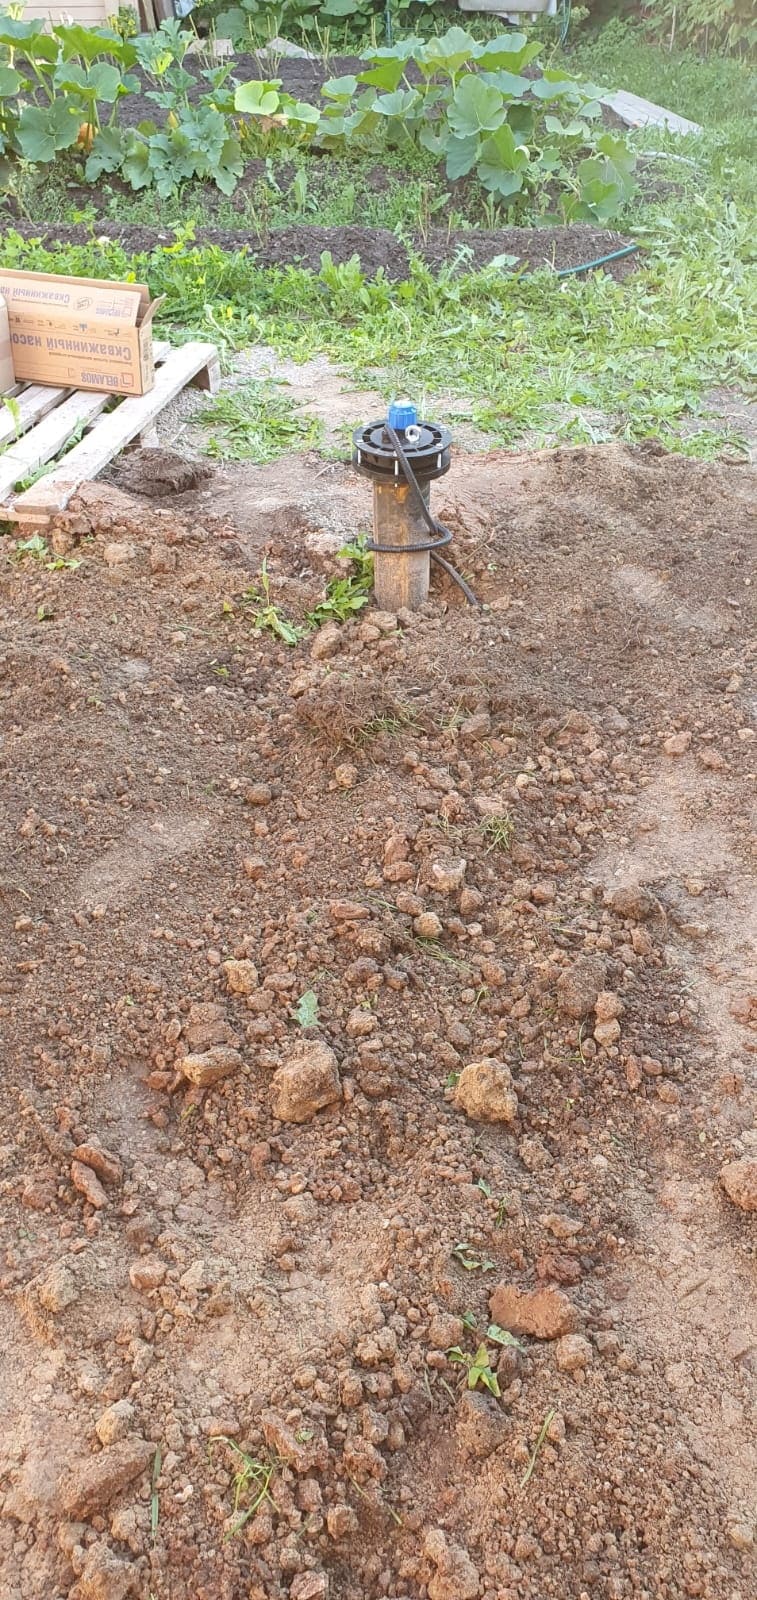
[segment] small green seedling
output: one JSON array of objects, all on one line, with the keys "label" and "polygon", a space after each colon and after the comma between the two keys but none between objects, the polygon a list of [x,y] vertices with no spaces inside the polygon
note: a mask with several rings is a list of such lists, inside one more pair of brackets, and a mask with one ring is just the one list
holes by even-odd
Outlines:
[{"label": "small green seedling", "polygon": [[63,570],[75,570],[82,564],[79,560],[59,555],[52,555],[46,542],[42,536],[38,534],[24,540],[17,540],[10,557],[13,562],[19,562],[28,557],[43,562],[46,570],[51,572]]},{"label": "small green seedling", "polygon": [[252,620],[255,631],[268,631],[288,646],[295,646],[303,635],[303,630],[286,618],[278,606],[271,598],[270,580],[264,559],[259,576],[259,587],[250,587],[243,596],[243,602],[256,608]]},{"label": "small green seedling", "polygon": [[325,596],[308,615],[308,622],[316,628],[328,621],[344,622],[364,608],[368,603],[373,585],[373,557],[365,548],[365,540],[344,545],[338,552],[338,558],[351,561],[356,569],[343,577],[332,578],[327,587]]},{"label": "small green seedling", "polygon": [[477,1181],[476,1186],[483,1195],[487,1198],[491,1198],[492,1192],[491,1186],[483,1177],[479,1177]]},{"label": "small green seedling", "polygon": [[525,1348],[509,1331],[502,1328],[497,1324],[493,1323],[488,1326],[486,1336],[489,1340],[502,1346],[516,1348],[520,1353],[525,1354]]},{"label": "small green seedling", "polygon": [[496,1270],[495,1263],[477,1252],[467,1242],[459,1242],[453,1248],[452,1255],[466,1271],[475,1271],[479,1270],[485,1272]]},{"label": "small green seedling", "polygon": [[494,1226],[498,1229],[503,1227],[508,1216],[508,1204],[506,1196],[501,1196],[498,1202],[497,1209],[494,1221]]},{"label": "small green seedling", "polygon": [[555,1408],[550,1408],[546,1415],[524,1474],[520,1483],[521,1490],[527,1485],[532,1475],[540,1452],[545,1442],[550,1425],[556,1414]]},{"label": "small green seedling", "polygon": [[50,553],[46,542],[40,533],[25,539],[15,541],[11,559],[15,562],[21,561],[28,557],[39,560],[46,558]]},{"label": "small green seedling", "polygon": [[464,1351],[458,1346],[451,1347],[447,1352],[448,1359],[454,1364],[464,1365],[467,1369],[467,1387],[473,1391],[479,1386],[485,1388],[498,1399],[501,1394],[497,1376],[491,1367],[486,1343],[481,1341],[474,1355]]},{"label": "small green seedling", "polygon": [[21,429],[21,410],[18,402],[16,398],[8,395],[0,397],[0,404],[8,411],[14,426],[16,440],[20,437]]},{"label": "small green seedling", "polygon": [[319,1004],[317,994],[311,989],[307,989],[300,998],[297,1005],[291,1013],[292,1018],[297,1021],[303,1029],[313,1028],[319,1026]]},{"label": "small green seedling", "polygon": [[220,1442],[226,1444],[240,1460],[240,1465],[233,1478],[233,1514],[235,1521],[226,1536],[232,1537],[239,1533],[265,1500],[276,1506],[269,1489],[279,1464],[275,1457],[262,1460],[252,1457],[228,1436],[218,1435],[211,1438],[211,1443]]}]

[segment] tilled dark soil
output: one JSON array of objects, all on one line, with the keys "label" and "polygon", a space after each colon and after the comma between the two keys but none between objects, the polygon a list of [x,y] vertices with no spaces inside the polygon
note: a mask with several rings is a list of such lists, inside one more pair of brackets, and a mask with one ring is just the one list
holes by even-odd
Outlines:
[{"label": "tilled dark soil", "polygon": [[[371,493],[345,469],[300,458],[225,474],[206,490],[148,508],[106,484],[51,534],[64,568],[27,556],[1,568],[0,1023],[1,1028],[0,1569],[4,1596],[32,1600],[747,1600],[755,1539],[754,1298],[754,992],[747,829],[755,762],[748,472],[610,446],[535,456],[462,458],[432,495],[486,610],[470,611],[445,580],[422,615],[365,614],[290,648],[251,627],[264,553],[274,603],[301,618],[322,592],[344,532],[368,526]],[[465,1387],[465,1368],[484,1341],[499,1393]]]},{"label": "tilled dark soil", "polygon": [[[282,91],[297,99],[316,105],[320,102],[323,83],[332,78],[359,72],[363,65],[359,57],[333,57],[326,65],[321,58],[309,59],[284,56],[279,60],[272,60],[263,54],[259,57],[246,53],[235,55],[232,75],[233,83],[244,83],[255,80],[281,80]],[[141,77],[145,87],[145,93],[127,95],[119,108],[120,119],[123,124],[135,126],[145,120],[159,121],[164,114],[148,96],[149,83],[138,69],[134,76]],[[190,56],[185,61],[186,70],[196,75],[196,86],[189,89],[189,101],[196,100],[203,90],[207,91],[207,82],[201,78],[202,63],[199,58]]]},{"label": "tilled dark soil", "polygon": [[[433,268],[458,261],[461,271],[485,266],[503,253],[517,258],[517,268],[506,266],[502,270],[535,270],[547,266],[557,270],[589,263],[631,242],[620,234],[580,224],[567,227],[456,231],[433,229],[424,237],[416,236],[414,243],[417,253]],[[338,265],[358,254],[366,277],[373,277],[380,269],[389,279],[402,280],[410,274],[406,246],[389,230],[361,226],[325,227],[310,223],[272,229],[264,240],[246,229],[196,228],[195,241],[198,245],[215,244],[226,250],[246,249],[260,267],[280,267],[293,264],[319,272],[323,252],[328,250]],[[119,241],[128,252],[149,252],[172,239],[170,230],[129,223],[97,222],[97,235]],[[91,243],[93,228],[80,224],[41,224],[13,222],[13,229],[24,237],[38,239],[48,245]],[[606,270],[621,278],[634,269],[635,256],[607,264]]]}]

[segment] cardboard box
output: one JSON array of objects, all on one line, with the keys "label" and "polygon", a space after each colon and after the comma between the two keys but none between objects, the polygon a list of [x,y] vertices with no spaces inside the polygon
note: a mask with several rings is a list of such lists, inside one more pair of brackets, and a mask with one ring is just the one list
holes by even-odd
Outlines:
[{"label": "cardboard box", "polygon": [[0,295],[0,395],[7,393],[14,386],[16,381],[12,357],[8,310],[4,300]]},{"label": "cardboard box", "polygon": [[154,385],[152,320],[160,300],[151,301],[146,285],[6,270],[0,266],[0,293],[7,307],[15,379],[105,393],[138,395],[148,392]]}]

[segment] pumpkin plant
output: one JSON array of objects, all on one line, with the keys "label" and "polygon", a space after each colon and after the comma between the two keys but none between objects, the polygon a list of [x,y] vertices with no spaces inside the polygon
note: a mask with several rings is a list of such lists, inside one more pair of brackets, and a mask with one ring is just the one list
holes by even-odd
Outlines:
[{"label": "pumpkin plant", "polygon": [[545,204],[560,193],[564,215],[606,221],[632,197],[634,158],[623,138],[594,134],[601,115],[600,91],[593,86],[580,84],[556,70],[535,71],[542,45],[520,33],[504,33],[483,44],[458,26],[425,41],[414,37],[371,52],[363,72],[329,80],[322,89],[326,102],[318,129],[317,143],[334,152],[354,144],[365,148],[419,145],[443,161],[448,179],[457,180],[474,173],[484,188],[508,206],[521,196],[540,195]]}]

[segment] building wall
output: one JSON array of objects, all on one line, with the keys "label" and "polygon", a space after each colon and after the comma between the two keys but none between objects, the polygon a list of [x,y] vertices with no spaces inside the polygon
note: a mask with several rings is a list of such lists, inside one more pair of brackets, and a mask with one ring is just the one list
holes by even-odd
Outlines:
[{"label": "building wall", "polygon": [[69,0],[65,3],[57,4],[52,0],[48,4],[43,0],[30,0],[25,9],[26,18],[39,17],[57,22],[71,18],[76,22],[86,26],[101,25],[106,21],[107,16],[117,10],[118,0],[113,0],[110,5],[107,0]]}]

